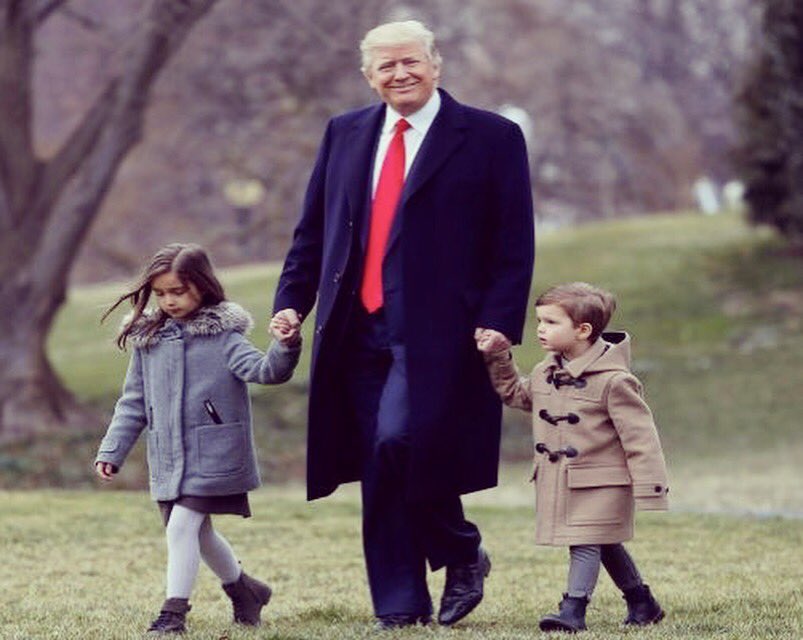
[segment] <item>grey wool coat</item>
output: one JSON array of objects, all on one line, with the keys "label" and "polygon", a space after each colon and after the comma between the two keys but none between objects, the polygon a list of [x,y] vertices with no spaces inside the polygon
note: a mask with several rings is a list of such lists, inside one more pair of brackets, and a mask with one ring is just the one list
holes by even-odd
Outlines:
[{"label": "grey wool coat", "polygon": [[624,332],[609,332],[602,335],[585,354],[567,363],[551,355],[534,368],[530,376],[520,376],[509,350],[485,355],[493,385],[506,405],[533,413],[533,434],[536,445],[533,476],[536,495],[536,543],[546,545],[605,544],[623,542],[633,537],[635,510],[664,510],[668,508],[667,468],[653,417],[642,395],[642,385],[630,371],[630,339]]},{"label": "grey wool coat", "polygon": [[[146,434],[151,497],[155,500],[173,500],[182,495],[215,496],[242,493],[258,487],[260,482],[252,431],[250,402],[246,383],[278,384],[291,378],[302,347],[286,347],[274,341],[265,354],[254,347],[244,335],[253,327],[253,319],[243,308],[233,302],[223,302],[218,305],[203,307],[187,321],[168,320],[149,340],[144,334],[144,321],[140,320],[129,338],[133,349],[123,389],[107,432],[100,445],[96,460],[120,467],[143,430]],[[205,406],[205,400],[211,401],[220,423],[213,419]]]}]

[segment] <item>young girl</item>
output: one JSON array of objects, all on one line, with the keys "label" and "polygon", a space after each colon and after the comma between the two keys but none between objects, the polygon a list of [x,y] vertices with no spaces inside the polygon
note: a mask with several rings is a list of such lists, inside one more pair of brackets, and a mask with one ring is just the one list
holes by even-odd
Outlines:
[{"label": "young girl", "polygon": [[506,405],[532,412],[535,444],[536,543],[570,547],[569,585],[557,612],[541,619],[540,630],[577,632],[586,628],[585,615],[602,564],[625,596],[628,612],[625,625],[645,625],[660,621],[665,614],[640,575],[633,560],[622,543],[633,537],[634,509],[663,510],[667,508],[667,474],[663,454],[651,412],[641,396],[641,384],[629,370],[630,340],[623,332],[603,333],[616,306],[612,294],[585,283],[573,283],[554,287],[536,299],[537,334],[541,346],[551,354],[526,377],[520,376],[510,353],[510,342],[501,334],[488,330],[477,332],[478,349],[483,352],[494,387]]},{"label": "young girl", "polygon": [[[251,317],[242,307],[227,300],[204,249],[193,244],[170,244],[156,253],[136,287],[124,295],[104,314],[104,319],[125,300],[131,301],[133,312],[125,321],[116,343],[122,350],[131,343],[133,350],[121,396],[95,462],[96,474],[108,481],[117,473],[142,430],[146,431],[151,497],[157,501],[166,527],[168,555],[166,599],[160,613],[147,630],[156,633],[180,633],[185,631],[185,616],[201,558],[219,578],[225,592],[232,601],[235,623],[259,625],[261,610],[272,594],[268,586],[243,572],[229,544],[212,526],[211,514],[251,515],[247,492],[260,485],[252,432],[250,403],[246,383],[276,384],[289,380],[298,361],[301,345],[297,333],[272,343],[266,355],[258,350],[243,336],[254,325]],[[145,309],[153,294],[158,308]]]}]

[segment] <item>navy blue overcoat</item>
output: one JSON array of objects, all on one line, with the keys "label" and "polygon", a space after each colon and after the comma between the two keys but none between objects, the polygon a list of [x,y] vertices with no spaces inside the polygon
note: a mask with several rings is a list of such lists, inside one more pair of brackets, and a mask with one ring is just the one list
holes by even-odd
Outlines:
[{"label": "navy blue overcoat", "polygon": [[[521,340],[534,259],[534,237],[532,197],[525,143],[519,126],[495,114],[463,105],[441,90],[442,105],[407,176],[387,251],[399,251],[401,291],[385,291],[386,307],[400,299],[408,366],[411,448],[407,494],[412,500],[426,500],[489,488],[497,483],[501,417],[501,405],[490,384],[485,366],[472,338],[475,327],[496,328],[518,344]],[[359,297],[373,157],[384,114],[382,103],[333,118],[329,123],[307,189],[300,221],[277,288],[273,311],[292,307],[305,319],[317,301],[310,382],[307,470],[309,500],[330,494],[341,483],[360,479],[359,435],[344,403],[343,372],[349,365],[349,354],[343,345],[347,319]]]}]

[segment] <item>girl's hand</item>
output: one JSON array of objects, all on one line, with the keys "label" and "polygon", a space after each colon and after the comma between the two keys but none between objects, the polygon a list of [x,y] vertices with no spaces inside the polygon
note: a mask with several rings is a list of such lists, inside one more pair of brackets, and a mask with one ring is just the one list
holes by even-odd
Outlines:
[{"label": "girl's hand", "polygon": [[95,462],[95,468],[96,474],[104,480],[109,482],[117,472],[118,470],[116,466],[110,463],[106,462]]},{"label": "girl's hand", "polygon": [[286,346],[293,346],[299,343],[301,339],[300,328],[301,323],[298,315],[294,309],[285,309],[276,313],[270,321],[269,328],[272,335],[282,344]]}]

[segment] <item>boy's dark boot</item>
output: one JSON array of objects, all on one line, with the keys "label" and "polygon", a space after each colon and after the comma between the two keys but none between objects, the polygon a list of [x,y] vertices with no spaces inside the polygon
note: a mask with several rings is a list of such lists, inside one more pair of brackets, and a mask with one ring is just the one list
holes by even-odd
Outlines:
[{"label": "boy's dark boot", "polygon": [[543,631],[552,631],[575,632],[586,630],[585,616],[586,612],[586,608],[589,601],[587,597],[571,597],[564,593],[563,599],[559,604],[559,613],[555,614],[550,614],[541,619],[539,623],[539,628]]},{"label": "boy's dark boot", "polygon": [[656,623],[663,619],[665,614],[656,599],[652,595],[648,585],[643,584],[624,591],[624,598],[627,604],[628,613],[627,617],[623,622],[627,625],[647,625]]},{"label": "boy's dark boot", "polygon": [[269,602],[272,592],[269,586],[242,572],[237,581],[221,586],[233,603],[233,622],[256,627],[261,622],[260,615],[261,609]]},{"label": "boy's dark boot", "polygon": [[171,634],[180,634],[186,632],[186,615],[191,609],[187,599],[175,598],[167,598],[163,604],[159,616],[153,621],[148,629],[148,633],[152,635]]}]

